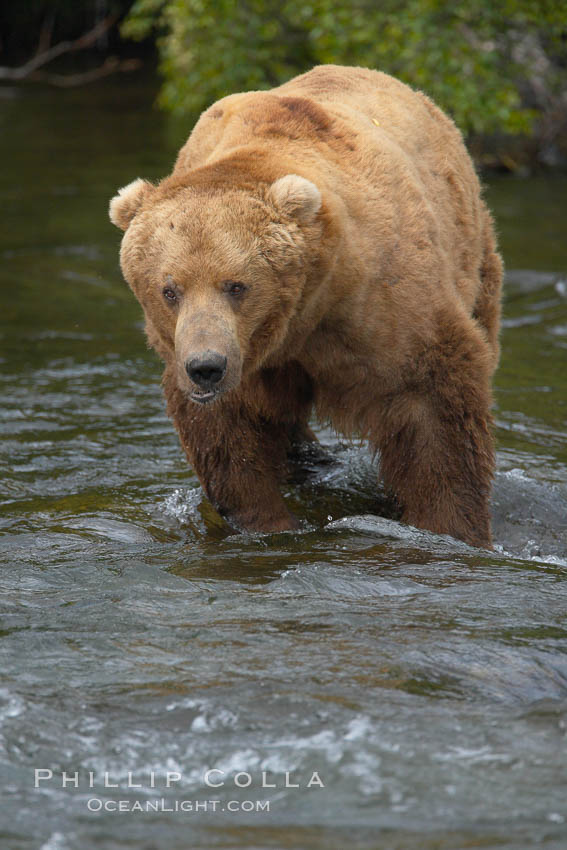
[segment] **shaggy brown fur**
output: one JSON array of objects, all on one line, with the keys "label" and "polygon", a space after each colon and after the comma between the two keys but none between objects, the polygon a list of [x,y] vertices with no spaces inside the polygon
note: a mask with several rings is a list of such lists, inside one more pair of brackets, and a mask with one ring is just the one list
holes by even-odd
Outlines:
[{"label": "shaggy brown fur", "polygon": [[492,223],[459,131],[428,98],[384,74],[364,69],[322,65],[272,91],[237,94],[222,99],[203,114],[179,155],[172,175],[156,186],[137,179],[111,201],[111,220],[125,231],[121,252],[122,271],[145,310],[148,339],[165,361],[164,384],[168,407],[187,455],[214,506],[236,527],[264,531],[290,529],[296,525],[279,492],[291,439],[313,437],[306,424],[313,408],[344,434],[363,434],[380,453],[383,478],[400,502],[405,522],[484,546],[490,545],[489,495],[494,461],[490,430],[491,378],[498,361],[501,264],[495,245]]}]

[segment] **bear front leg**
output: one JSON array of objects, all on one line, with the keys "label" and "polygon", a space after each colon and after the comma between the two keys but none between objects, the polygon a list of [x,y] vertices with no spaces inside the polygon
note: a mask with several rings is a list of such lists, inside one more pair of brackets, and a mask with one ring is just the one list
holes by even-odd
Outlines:
[{"label": "bear front leg", "polygon": [[168,413],[173,419],[179,434],[182,446],[208,498],[219,513],[236,529],[263,532],[273,532],[296,529],[300,524],[286,506],[278,486],[287,472],[287,452],[289,441],[286,428],[275,423],[261,419],[236,401],[222,399],[211,405],[198,405],[185,397],[177,388],[173,380],[168,382],[167,377],[164,382],[168,404]]},{"label": "bear front leg", "polygon": [[385,483],[393,492],[403,510],[402,519],[409,524],[460,539],[474,546],[491,547],[491,530],[489,500],[494,467],[494,453],[490,414],[491,400],[490,383],[493,359],[485,338],[472,323],[446,323],[434,343],[418,357],[403,391],[386,399],[377,443],[381,456],[381,469]]},{"label": "bear front leg", "polygon": [[240,412],[236,429],[229,420],[226,428],[221,427],[215,413],[214,429],[205,428],[205,434],[214,430],[215,437],[214,444],[193,439],[182,441],[189,460],[200,480],[206,495],[220,515],[235,529],[262,532],[277,532],[299,528],[299,522],[287,508],[280,491],[280,484],[287,471],[287,430],[271,422],[249,419]]}]

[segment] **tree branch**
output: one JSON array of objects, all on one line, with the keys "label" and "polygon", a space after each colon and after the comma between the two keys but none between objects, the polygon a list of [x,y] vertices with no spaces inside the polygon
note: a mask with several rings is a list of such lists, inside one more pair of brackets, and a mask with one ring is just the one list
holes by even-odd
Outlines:
[{"label": "tree branch", "polygon": [[28,78],[42,66],[63,54],[87,48],[97,41],[100,36],[110,29],[118,19],[118,15],[110,15],[98,23],[91,29],[74,41],[65,41],[39,52],[23,65],[13,68],[0,66],[0,80],[22,80]]},{"label": "tree branch", "polygon": [[41,70],[36,71],[28,78],[37,81],[42,81],[58,87],[67,88],[83,85],[97,80],[116,72],[127,72],[136,70],[141,67],[142,63],[140,59],[132,59],[120,61],[116,56],[110,56],[105,61],[103,65],[85,72],[65,75],[49,73]]}]

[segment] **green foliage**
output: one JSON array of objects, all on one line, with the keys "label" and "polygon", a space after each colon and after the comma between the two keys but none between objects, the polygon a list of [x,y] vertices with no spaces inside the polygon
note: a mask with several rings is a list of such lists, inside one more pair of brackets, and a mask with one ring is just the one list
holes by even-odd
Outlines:
[{"label": "green foliage", "polygon": [[518,85],[530,72],[521,66],[516,46],[523,43],[537,44],[540,55],[554,57],[544,68],[544,85],[558,85],[551,72],[566,61],[567,0],[380,0],[214,0],[136,0],[123,27],[123,35],[141,39],[157,29],[164,84],[160,98],[161,105],[177,113],[196,112],[214,100],[237,90],[269,88],[318,63],[358,64],[383,70],[430,94],[439,105],[451,113],[464,132],[528,132],[535,113],[523,107]]}]

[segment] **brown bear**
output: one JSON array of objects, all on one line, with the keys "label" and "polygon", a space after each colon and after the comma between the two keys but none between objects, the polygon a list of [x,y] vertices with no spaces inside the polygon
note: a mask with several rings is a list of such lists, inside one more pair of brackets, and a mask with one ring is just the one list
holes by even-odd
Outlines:
[{"label": "brown bear", "polygon": [[188,458],[213,505],[235,528],[266,532],[298,527],[279,490],[291,447],[299,441],[315,439],[307,423],[313,410],[344,435],[362,435],[380,455],[383,480],[400,505],[403,522],[482,546],[491,545],[489,502],[494,456],[491,432],[491,378],[497,363],[502,268],[491,223],[475,172],[458,129],[428,98],[387,75],[370,69],[320,66],[274,89],[226,96],[203,113],[178,156],[173,173],[156,186],[139,178],[121,190],[110,204],[110,220],[124,231],[120,265],[145,314],[148,340],[165,362],[164,385],[168,408]]}]

